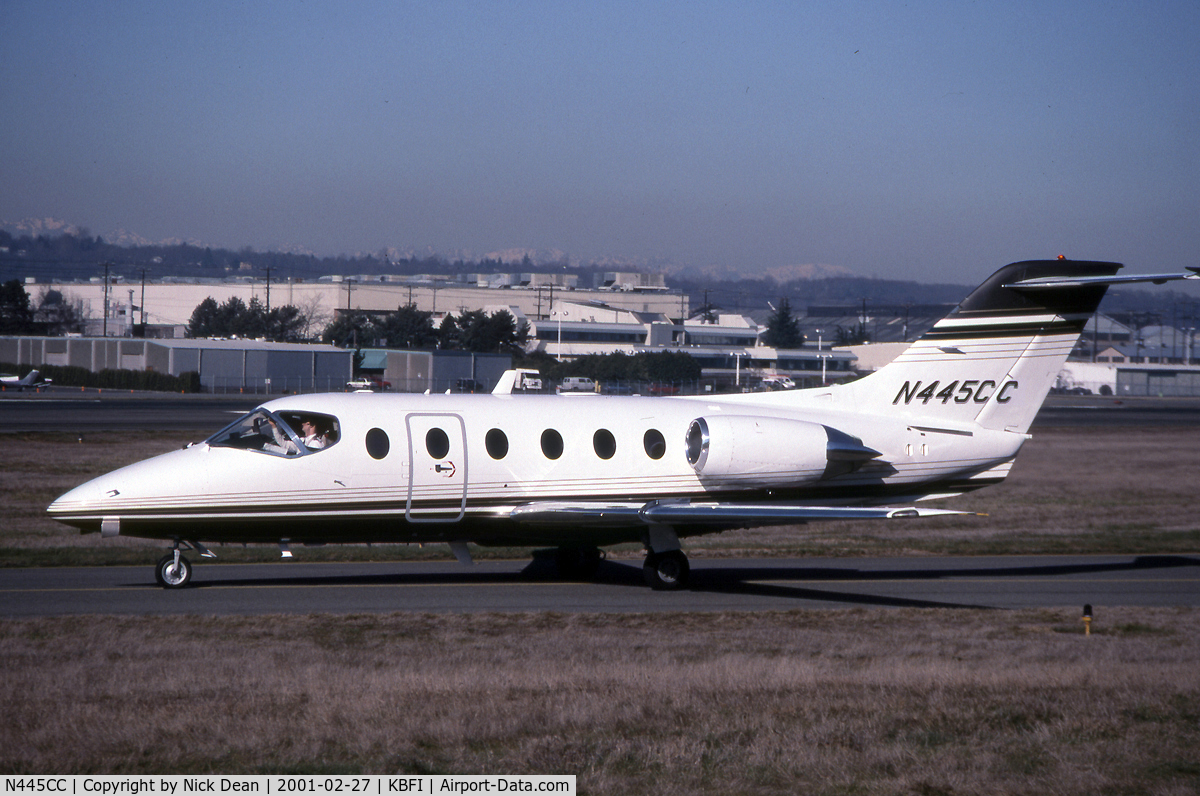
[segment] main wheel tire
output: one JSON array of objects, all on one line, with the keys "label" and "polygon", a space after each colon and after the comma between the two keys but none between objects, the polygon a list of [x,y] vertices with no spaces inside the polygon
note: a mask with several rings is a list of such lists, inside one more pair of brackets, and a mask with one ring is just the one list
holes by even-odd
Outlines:
[{"label": "main wheel tire", "polygon": [[644,579],[651,588],[657,590],[677,590],[683,588],[689,579],[690,567],[687,557],[682,551],[674,550],[661,553],[651,553],[647,555],[643,568]]},{"label": "main wheel tire", "polygon": [[158,561],[155,571],[158,584],[164,588],[175,589],[187,587],[192,575],[192,565],[186,557],[180,555],[178,567],[175,567],[175,555],[171,553],[164,556]]}]

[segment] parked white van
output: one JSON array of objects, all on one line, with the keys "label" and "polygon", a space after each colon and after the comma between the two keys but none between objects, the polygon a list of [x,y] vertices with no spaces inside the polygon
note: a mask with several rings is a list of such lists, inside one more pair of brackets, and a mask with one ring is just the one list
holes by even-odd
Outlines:
[{"label": "parked white van", "polygon": [[559,388],[559,392],[594,392],[596,386],[594,381],[588,377],[565,377]]}]

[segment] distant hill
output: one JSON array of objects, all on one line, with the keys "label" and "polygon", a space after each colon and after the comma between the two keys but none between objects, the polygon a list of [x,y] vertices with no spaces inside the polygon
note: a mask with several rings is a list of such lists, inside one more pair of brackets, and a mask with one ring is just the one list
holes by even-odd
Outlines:
[{"label": "distant hill", "polygon": [[[272,280],[313,280],[326,275],[391,274],[395,275],[487,273],[550,269],[580,275],[580,286],[592,284],[592,275],[614,270],[663,272],[669,289],[686,291],[693,311],[707,305],[724,312],[748,313],[765,310],[785,297],[798,312],[811,305],[842,306],[957,304],[975,285],[933,284],[855,276],[843,267],[814,264],[794,265],[766,270],[751,277],[731,270],[701,272],[650,265],[641,268],[627,262],[572,263],[564,252],[515,249],[493,252],[478,260],[452,259],[426,252],[403,254],[394,249],[352,256],[320,257],[304,252],[256,252],[248,248],[236,251],[181,241],[152,242],[124,233],[119,242],[92,235],[88,230],[56,219],[28,219],[14,223],[0,223],[0,281],[33,277],[40,281],[85,279],[102,276],[107,262],[111,273],[133,279],[173,276],[220,278],[230,276],[266,276],[269,268]],[[1111,291],[1101,308],[1107,312],[1157,313],[1160,322],[1200,326],[1200,300],[1177,291],[1123,289]]]}]

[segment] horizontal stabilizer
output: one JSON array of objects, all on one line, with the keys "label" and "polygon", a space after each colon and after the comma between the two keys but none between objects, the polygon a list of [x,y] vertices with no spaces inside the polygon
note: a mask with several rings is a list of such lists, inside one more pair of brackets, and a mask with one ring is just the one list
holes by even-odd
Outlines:
[{"label": "horizontal stabilizer", "polygon": [[1142,283],[1162,284],[1171,281],[1200,279],[1200,267],[1187,267],[1188,273],[1132,275],[1119,276],[1045,277],[1026,279],[1006,284],[1002,287],[1019,290],[1026,289],[1076,288],[1090,286]]}]

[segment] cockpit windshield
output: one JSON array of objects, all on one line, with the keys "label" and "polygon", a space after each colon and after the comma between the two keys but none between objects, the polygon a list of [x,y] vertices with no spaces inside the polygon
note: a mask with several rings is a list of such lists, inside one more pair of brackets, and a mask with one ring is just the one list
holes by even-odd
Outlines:
[{"label": "cockpit windshield", "polygon": [[299,456],[312,454],[336,444],[339,438],[339,425],[336,418],[325,414],[289,411],[273,413],[259,407],[206,440],[208,445],[214,447],[229,447],[256,451],[281,456]]}]

